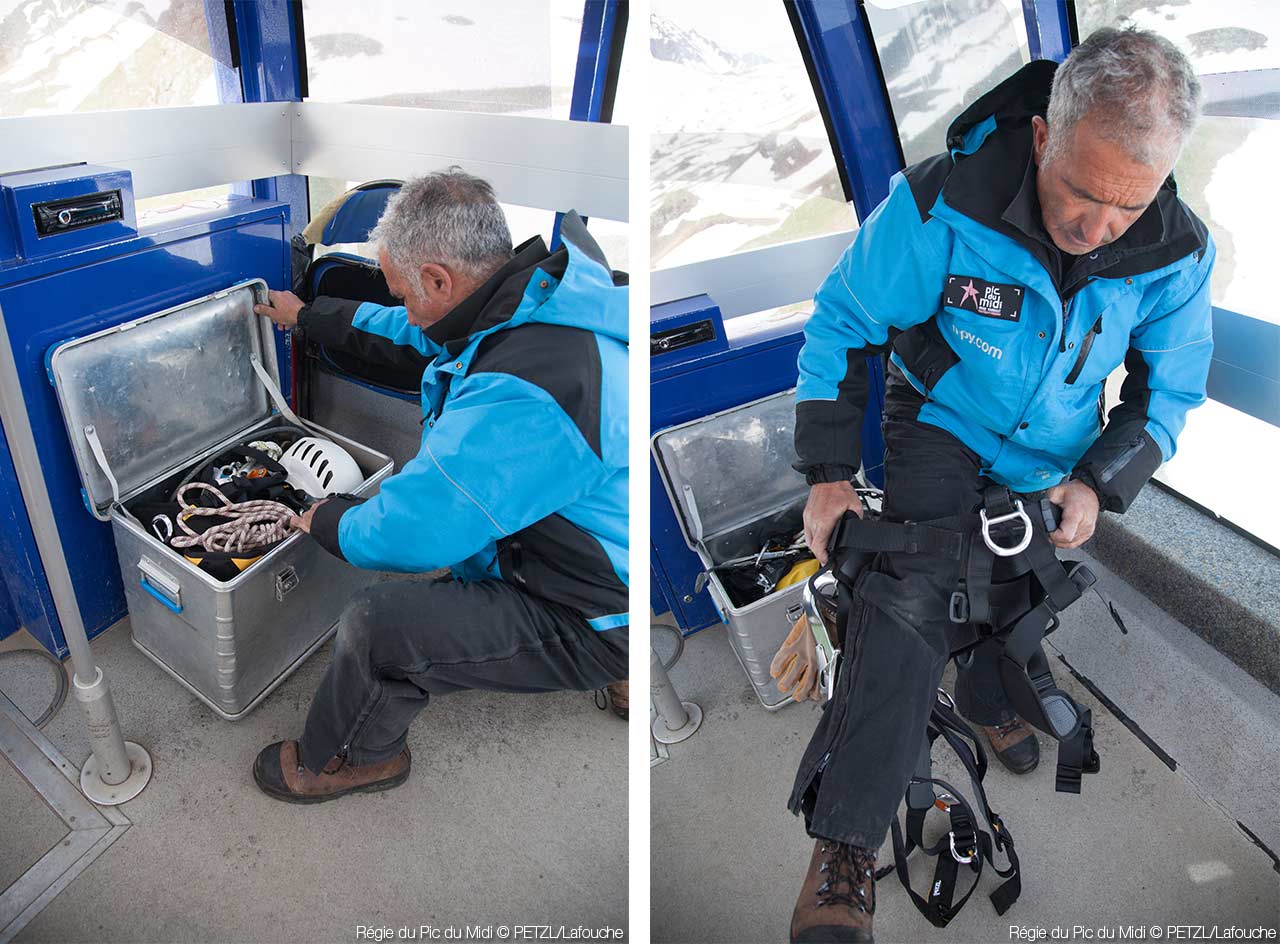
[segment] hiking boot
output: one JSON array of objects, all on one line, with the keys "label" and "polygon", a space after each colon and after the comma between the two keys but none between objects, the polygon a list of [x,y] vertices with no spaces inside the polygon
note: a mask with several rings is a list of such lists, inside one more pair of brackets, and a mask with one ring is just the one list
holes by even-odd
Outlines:
[{"label": "hiking boot", "polygon": [[872,921],[875,905],[875,850],[819,838],[816,843],[807,874],[793,912],[789,939],[794,942],[859,942],[873,944]]},{"label": "hiking boot", "polygon": [[629,683],[625,680],[609,683],[606,688],[609,706],[613,713],[625,721],[629,715]]},{"label": "hiking boot", "polygon": [[1031,727],[1014,714],[1008,720],[992,726],[980,725],[997,759],[1005,768],[1015,774],[1025,774],[1036,768],[1039,761],[1039,748],[1038,741]]},{"label": "hiking boot", "polygon": [[345,758],[334,756],[318,775],[312,773],[300,762],[297,741],[289,740],[271,744],[259,753],[253,767],[253,776],[260,789],[271,797],[293,803],[307,804],[325,802],[351,793],[383,791],[396,787],[408,778],[412,757],[407,746],[395,757],[379,763],[357,766],[346,763]]}]

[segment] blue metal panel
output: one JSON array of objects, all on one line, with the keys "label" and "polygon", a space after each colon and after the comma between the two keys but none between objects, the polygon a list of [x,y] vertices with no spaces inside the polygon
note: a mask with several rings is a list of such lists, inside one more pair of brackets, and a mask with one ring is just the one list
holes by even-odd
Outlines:
[{"label": "blue metal panel", "polygon": [[[275,289],[288,286],[287,207],[240,198],[231,208],[165,229],[144,230],[137,238],[20,265],[0,267],[0,299],[43,472],[86,629],[91,637],[119,619],[126,610],[110,526],[96,520],[85,508],[80,482],[57,401],[45,369],[45,354],[52,345],[210,294],[240,281],[262,277]],[[41,571],[36,564],[39,592],[20,599],[8,583],[20,620],[56,654],[66,651]],[[32,561],[39,561],[24,521],[6,521],[2,542],[27,548]],[[0,462],[0,510],[22,504],[12,472]]]},{"label": "blue metal panel", "polygon": [[876,49],[862,6],[855,0],[831,0],[821,3],[787,4],[823,112],[845,183],[861,221],[887,196],[890,177],[904,166],[896,126],[885,89]]},{"label": "blue metal panel", "polygon": [[16,614],[3,584],[0,584],[0,640],[12,635],[20,628]]},{"label": "blue metal panel", "polygon": [[0,605],[0,639],[23,626],[48,649],[61,655],[65,653],[65,646],[59,651],[61,639],[54,640],[55,609],[38,554],[4,432],[0,426],[0,562]]},{"label": "blue metal panel", "polygon": [[1022,0],[1030,55],[1033,60],[1043,58],[1061,62],[1067,57],[1073,45],[1074,28],[1068,0]]},{"label": "blue metal panel", "polygon": [[[0,175],[0,184],[5,212],[0,219],[0,226],[10,234],[0,238],[0,243],[11,248],[11,252],[0,257],[8,261],[18,257],[29,259],[68,252],[98,244],[135,236],[137,231],[130,171],[116,168],[81,164]],[[42,236],[37,229],[35,205],[114,191],[119,197],[121,217]]]},{"label": "blue metal panel", "polygon": [[[650,371],[667,367],[728,350],[728,343],[720,310],[708,296],[701,295],[690,298],[658,305],[651,307],[650,336]],[[659,349],[659,337],[675,330],[699,324],[709,325],[711,337],[692,345],[681,346],[673,350],[665,351]]]}]

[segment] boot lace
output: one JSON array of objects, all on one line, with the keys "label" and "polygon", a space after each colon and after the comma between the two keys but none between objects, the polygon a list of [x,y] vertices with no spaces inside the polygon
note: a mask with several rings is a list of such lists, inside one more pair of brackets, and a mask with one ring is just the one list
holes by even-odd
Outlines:
[{"label": "boot lace", "polygon": [[1009,735],[1022,728],[1022,722],[1019,717],[1015,716],[1003,723],[997,724],[995,727],[1001,738],[1007,738]]},{"label": "boot lace", "polygon": [[868,849],[835,842],[826,842],[821,849],[826,858],[820,869],[827,879],[817,889],[818,907],[830,905],[845,905],[870,915],[874,914],[875,904],[874,872],[875,864],[875,853]]}]

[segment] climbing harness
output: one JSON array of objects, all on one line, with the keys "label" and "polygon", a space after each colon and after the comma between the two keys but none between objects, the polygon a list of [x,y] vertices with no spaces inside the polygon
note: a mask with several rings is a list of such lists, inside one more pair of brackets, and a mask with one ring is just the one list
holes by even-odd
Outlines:
[{"label": "climbing harness", "polygon": [[[989,897],[998,915],[1004,915],[1021,893],[1020,865],[1012,837],[1000,816],[990,808],[983,784],[988,765],[985,751],[975,733],[956,713],[954,703],[944,690],[938,691],[917,769],[908,786],[905,829],[895,816],[890,827],[895,861],[877,872],[877,881],[895,871],[915,906],[934,927],[945,928],[979,887],[985,862],[1003,881]],[[948,782],[931,776],[930,748],[941,737],[957,755],[969,777],[975,804],[968,803],[959,790]],[[911,886],[907,859],[917,848],[923,855],[938,858],[927,897],[920,896]],[[948,831],[933,845],[925,845],[924,830],[927,814],[934,808],[948,814]],[[973,873],[973,881],[958,902],[955,897],[964,865]],[[1008,864],[1002,869],[996,862],[997,853],[1004,856]]]},{"label": "climbing harness", "polygon": [[[1084,563],[1058,559],[1047,535],[1059,525],[1053,504],[1014,496],[1004,487],[985,488],[977,511],[923,522],[881,521],[864,496],[865,516],[847,514],[831,537],[828,565],[809,578],[801,599],[817,648],[819,681],[828,698],[833,695],[841,654],[841,637],[857,607],[870,606],[900,618],[927,618],[920,608],[927,605],[897,579],[870,566],[877,553],[927,553],[956,564],[960,577],[949,601],[953,656],[963,663],[977,645],[993,638],[1001,647],[998,665],[1002,686],[1018,715],[1059,741],[1056,790],[1079,794],[1084,774],[1097,772],[1101,764],[1094,748],[1091,712],[1056,686],[1041,642],[1060,625],[1059,614],[1095,586],[1096,577]],[[983,785],[988,763],[981,742],[943,691],[933,705],[916,772],[908,786],[905,830],[893,820],[895,864],[882,870],[879,877],[895,870],[914,903],[933,925],[944,928],[978,887],[984,862],[1006,881],[990,896],[997,913],[1004,914],[1021,892],[1019,865],[1008,829],[989,806]],[[967,802],[956,788],[931,776],[930,748],[940,738],[954,750],[969,775],[974,803]],[[910,889],[907,857],[916,849],[939,860],[927,899]],[[944,838],[928,846],[922,837],[926,812],[936,807],[948,813],[951,827]],[[975,872],[973,884],[957,902],[955,894],[962,865]],[[1107,607],[1122,631],[1127,632],[1113,606]],[[1002,852],[1009,864],[1001,870],[994,860]]]}]

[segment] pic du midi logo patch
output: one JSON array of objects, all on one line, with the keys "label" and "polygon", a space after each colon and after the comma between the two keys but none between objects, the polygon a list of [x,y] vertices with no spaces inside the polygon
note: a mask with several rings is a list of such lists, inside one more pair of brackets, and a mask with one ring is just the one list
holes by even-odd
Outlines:
[{"label": "pic du midi logo patch", "polygon": [[1019,322],[1025,290],[1022,286],[990,282],[970,276],[948,274],[944,295],[944,304],[951,307],[971,310],[982,316],[1008,321]]}]

